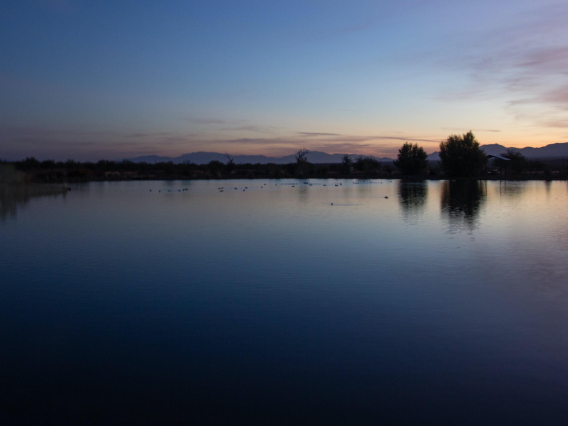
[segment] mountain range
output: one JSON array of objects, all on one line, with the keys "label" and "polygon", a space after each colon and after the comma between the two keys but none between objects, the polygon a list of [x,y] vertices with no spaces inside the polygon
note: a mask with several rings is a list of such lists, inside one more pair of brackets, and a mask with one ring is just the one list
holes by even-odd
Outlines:
[{"label": "mountain range", "polygon": [[[225,164],[228,159],[226,154],[211,152],[194,152],[175,157],[170,157],[153,155],[141,156],[129,159],[129,161],[140,163],[141,162],[153,163],[166,162],[170,161],[176,164],[187,162],[195,164],[206,164],[212,161],[219,161]],[[563,157],[568,158],[568,142],[551,144],[538,148],[529,147],[523,148],[511,148],[521,153],[526,157],[531,159],[544,158],[558,158]],[[232,157],[236,164],[257,163],[265,164],[269,163],[282,164],[295,163],[295,154],[279,157],[272,157],[261,155],[236,155]],[[341,163],[345,154],[330,154],[318,151],[310,151],[306,156],[309,162],[317,164],[328,163]],[[502,145],[496,144],[488,144],[480,147],[487,155],[499,155],[505,152],[508,148]],[[380,162],[392,162],[393,158],[368,156]],[[427,156],[429,161],[439,161],[439,153],[435,152]],[[356,159],[360,155],[351,155],[351,159]]]}]

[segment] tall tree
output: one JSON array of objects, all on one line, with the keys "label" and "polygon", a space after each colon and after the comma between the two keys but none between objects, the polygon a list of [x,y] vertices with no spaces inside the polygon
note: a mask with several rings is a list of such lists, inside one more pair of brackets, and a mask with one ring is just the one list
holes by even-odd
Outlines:
[{"label": "tall tree", "polygon": [[427,155],[423,148],[418,146],[417,144],[413,144],[406,142],[399,150],[397,158],[394,162],[394,165],[400,170],[403,175],[414,175],[425,171],[428,165]]},{"label": "tall tree", "polygon": [[479,148],[479,143],[471,131],[463,135],[450,135],[446,141],[441,142],[440,147],[440,153],[441,167],[448,177],[473,177],[480,174],[485,166],[487,159],[486,154]]}]

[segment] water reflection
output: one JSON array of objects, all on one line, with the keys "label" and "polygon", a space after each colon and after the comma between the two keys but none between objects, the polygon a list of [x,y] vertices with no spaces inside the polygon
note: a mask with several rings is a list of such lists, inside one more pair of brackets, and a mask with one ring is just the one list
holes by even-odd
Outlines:
[{"label": "water reflection", "polygon": [[451,226],[459,228],[465,227],[470,230],[475,229],[477,219],[481,208],[485,203],[487,195],[486,183],[475,180],[459,180],[457,181],[443,181],[441,187],[441,207],[442,211],[447,217]]},{"label": "water reflection", "polygon": [[399,202],[405,219],[409,219],[421,214],[425,207],[428,194],[428,187],[425,181],[417,182],[399,181],[399,186],[398,190],[399,194]]},{"label": "water reflection", "polygon": [[27,204],[32,198],[63,195],[66,193],[66,189],[62,187],[49,185],[20,185],[0,184],[0,219],[3,223],[7,218],[16,217],[18,208],[21,208]]},{"label": "water reflection", "polygon": [[525,182],[505,181],[499,181],[499,194],[502,196],[506,196],[510,198],[517,198],[521,196],[525,192],[527,187]]}]

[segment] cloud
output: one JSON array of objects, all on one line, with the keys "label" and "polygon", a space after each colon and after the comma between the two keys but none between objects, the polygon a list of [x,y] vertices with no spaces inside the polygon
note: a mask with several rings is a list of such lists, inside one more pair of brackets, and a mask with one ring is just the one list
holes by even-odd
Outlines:
[{"label": "cloud", "polygon": [[340,134],[332,133],[323,133],[305,132],[297,132],[298,135],[311,137],[326,136],[340,136]]},{"label": "cloud", "polygon": [[245,131],[259,133],[272,133],[278,128],[274,126],[265,126],[249,125],[245,125],[247,126],[227,127],[220,130],[229,131]]},{"label": "cloud", "polygon": [[433,139],[411,138],[406,137],[384,136],[375,136],[374,139],[391,140],[404,141],[419,142],[438,143],[441,141],[438,139]]},{"label": "cloud", "polygon": [[28,156],[62,159],[72,158],[80,160],[97,160],[101,158],[122,158],[145,154],[168,155],[178,155],[187,152],[211,149],[222,152],[229,150],[245,154],[253,152],[258,153],[277,152],[283,155],[305,147],[311,150],[318,150],[333,153],[346,153],[383,156],[396,151],[402,141],[439,142],[439,140],[388,135],[343,135],[332,133],[293,132],[282,136],[249,138],[228,138],[208,133],[195,133],[166,131],[146,132],[91,131],[65,128],[61,129],[34,127],[0,127],[0,139],[3,149],[3,155],[9,152],[20,158]]},{"label": "cloud", "polygon": [[[550,91],[547,93],[543,94],[543,101],[554,104],[560,109],[568,111],[568,84],[562,87],[558,87],[556,90]],[[568,57],[568,49],[566,53]]]},{"label": "cloud", "polygon": [[329,140],[336,142],[363,142],[377,140],[399,141],[412,142],[421,142],[434,143],[438,143],[441,141],[438,139],[433,139],[415,138],[399,136],[383,135],[357,136],[359,135],[341,135],[337,137],[330,137]]},{"label": "cloud", "polygon": [[499,97],[504,97],[507,110],[520,120],[533,122],[534,124],[555,127],[554,123],[567,119],[568,105],[568,86],[566,82],[568,74],[568,35],[565,30],[568,20],[568,4],[544,7],[511,20],[512,24],[486,34],[467,46],[460,46],[458,53],[443,61],[444,66],[468,72],[472,83],[464,90],[444,94],[441,98],[448,100],[460,100],[480,97],[489,99]]},{"label": "cloud", "polygon": [[31,156],[39,158],[64,160],[70,158],[85,161],[91,161],[103,158],[123,158],[133,154],[161,152],[165,149],[171,152],[177,151],[180,146],[191,144],[198,140],[202,135],[198,133],[150,132],[140,132],[134,133],[114,131],[95,131],[64,128],[44,128],[36,126],[25,127],[5,126],[0,126],[0,145],[2,149],[2,157],[8,156],[13,159],[19,159]]},{"label": "cloud", "polygon": [[72,129],[59,129],[47,128],[36,126],[23,127],[13,126],[2,126],[0,129],[0,136],[8,137],[19,136],[34,136],[43,137],[57,135],[55,136],[82,137],[87,136],[100,137],[117,135],[121,133],[109,131],[96,131]]},{"label": "cloud", "polygon": [[284,144],[288,144],[295,143],[295,141],[287,139],[281,138],[241,138],[237,139],[218,139],[209,142],[218,143],[227,143],[234,144],[234,143],[246,145],[261,145]]},{"label": "cloud", "polygon": [[564,118],[566,119],[550,120],[546,122],[545,122],[548,127],[557,128],[568,128],[568,118]]},{"label": "cloud", "polygon": [[464,133],[471,130],[471,131],[475,133],[476,132],[488,132],[497,133],[502,132],[501,130],[489,129],[469,129],[453,127],[445,127],[441,129],[444,130],[455,131],[464,132]]},{"label": "cloud", "polygon": [[174,133],[170,132],[159,132],[155,133],[147,132],[140,132],[136,133],[132,133],[125,136],[133,138],[149,138],[162,137],[166,137],[174,135]]},{"label": "cloud", "polygon": [[342,142],[343,143],[324,143],[319,145],[315,145],[310,148],[313,150],[318,151],[322,151],[330,153],[352,153],[357,152],[362,150],[360,149],[366,149],[372,146],[371,144]]}]

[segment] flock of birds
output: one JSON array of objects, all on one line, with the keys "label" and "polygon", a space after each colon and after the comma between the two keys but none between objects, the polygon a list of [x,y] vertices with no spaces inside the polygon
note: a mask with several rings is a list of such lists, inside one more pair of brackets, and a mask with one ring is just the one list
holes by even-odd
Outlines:
[{"label": "flock of birds", "polygon": [[[225,191],[225,187],[219,187],[217,188],[220,193]],[[178,189],[177,192],[181,192],[188,191],[188,188],[181,188],[183,189]],[[306,181],[302,183],[309,186],[313,186],[313,184]],[[267,183],[263,183],[260,187],[260,189],[264,189],[265,186],[267,186]],[[335,187],[343,186],[342,183],[338,183],[340,184],[335,184]],[[245,192],[248,188],[246,185],[242,191]],[[168,188],[168,192],[175,192],[175,190],[169,189]],[[353,182],[353,184],[360,184],[363,182]],[[234,190],[238,190],[239,188],[234,186]],[[296,185],[291,185],[292,188],[295,188]],[[328,184],[323,184],[324,188]],[[383,198],[388,199],[388,195]],[[152,192],[152,188],[148,191]],[[274,185],[278,186],[278,183]],[[161,190],[157,191],[161,193]],[[281,184],[281,186],[285,186],[283,185]],[[392,179],[391,181],[388,182],[392,182]],[[368,182],[371,183],[371,181]],[[333,203],[330,204],[333,205]]]}]

